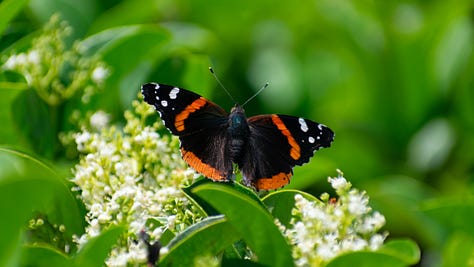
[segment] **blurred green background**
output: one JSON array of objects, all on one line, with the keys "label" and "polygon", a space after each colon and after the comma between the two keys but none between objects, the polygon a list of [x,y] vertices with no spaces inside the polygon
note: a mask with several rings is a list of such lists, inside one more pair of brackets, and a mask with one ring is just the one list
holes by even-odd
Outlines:
[{"label": "blurred green background", "polygon": [[[28,1],[3,1],[17,7],[18,12],[7,25],[0,24],[3,34],[0,40],[3,64],[6,56],[13,51],[21,51],[54,13],[59,13],[74,29],[70,40],[84,40],[91,54],[98,54],[111,67],[111,74],[103,90],[86,107],[74,102],[63,103],[62,125],[52,132],[37,116],[18,118],[19,110],[27,110],[28,115],[41,113],[35,103],[22,101],[6,75],[2,75],[0,109],[3,126],[0,132],[1,144],[32,153],[54,165],[70,167],[73,163],[60,148],[49,152],[50,142],[57,143],[57,134],[70,128],[66,123],[71,109],[104,110],[111,114],[114,122],[123,121],[122,114],[136,97],[142,83],[151,81],[170,84],[193,90],[229,110],[233,103],[209,73],[208,67],[212,66],[220,79],[236,100],[242,103],[268,81],[270,86],[245,107],[248,116],[266,113],[281,113],[304,117],[326,124],[337,134],[331,148],[319,151],[308,165],[296,168],[290,187],[302,189],[316,195],[329,190],[326,177],[335,174],[338,167],[357,188],[367,191],[375,208],[387,217],[387,228],[392,236],[409,236],[418,242],[423,252],[421,266],[447,266],[461,244],[474,244],[474,201],[473,196],[474,152],[474,3],[468,0],[446,1],[372,1],[304,0],[295,2],[259,1],[209,1],[161,0],[116,1],[32,0]],[[37,135],[25,133],[32,124]],[[474,255],[473,245],[466,255]]]}]

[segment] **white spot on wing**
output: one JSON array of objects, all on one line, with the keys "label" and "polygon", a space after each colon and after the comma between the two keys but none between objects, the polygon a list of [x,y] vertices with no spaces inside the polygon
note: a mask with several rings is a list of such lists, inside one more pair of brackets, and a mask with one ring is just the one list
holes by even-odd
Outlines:
[{"label": "white spot on wing", "polygon": [[308,140],[310,143],[314,143],[315,141],[315,140],[311,135],[308,139]]},{"label": "white spot on wing", "polygon": [[317,126],[319,130],[322,130],[320,131],[324,130],[321,128],[325,125],[319,124],[317,125],[319,126]]},{"label": "white spot on wing", "polygon": [[159,96],[157,94],[155,98],[157,99],[155,100],[159,100]]},{"label": "white spot on wing", "polygon": [[156,90],[160,88],[160,85],[159,84],[155,84],[155,88]]},{"label": "white spot on wing", "polygon": [[303,118],[299,118],[298,121],[300,125],[300,129],[304,132],[307,132],[308,131],[308,127],[307,124]]},{"label": "white spot on wing", "polygon": [[176,99],[177,97],[178,92],[179,94],[179,88],[175,87],[170,91],[169,95],[170,99]]},{"label": "white spot on wing", "polygon": [[162,100],[161,103],[161,104],[163,107],[167,107],[168,106],[168,102],[166,100]]}]

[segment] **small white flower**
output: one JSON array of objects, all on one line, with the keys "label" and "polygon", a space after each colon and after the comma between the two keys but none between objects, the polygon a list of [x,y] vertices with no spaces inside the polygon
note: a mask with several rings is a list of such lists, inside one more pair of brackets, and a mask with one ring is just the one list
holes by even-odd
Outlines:
[{"label": "small white flower", "polygon": [[336,254],[333,250],[331,246],[329,244],[323,243],[324,244],[320,244],[317,249],[316,252],[318,256],[325,260],[328,260],[336,256]]},{"label": "small white flower", "polygon": [[374,234],[370,239],[369,243],[370,249],[374,251],[378,249],[382,246],[385,239],[385,235],[379,234]]},{"label": "small white flower", "polygon": [[293,216],[289,228],[281,227],[288,240],[293,246],[293,253],[296,266],[319,266],[345,252],[379,248],[383,243],[385,235],[375,233],[385,224],[385,217],[378,212],[371,213],[371,209],[368,205],[368,195],[356,189],[351,189],[352,185],[343,176],[339,170],[339,176],[335,178],[329,178],[328,181],[336,191],[337,201],[329,201],[329,193],[321,194],[321,201],[306,200],[302,195],[295,195],[295,206],[292,212]]},{"label": "small white flower", "polygon": [[351,184],[347,182],[347,180],[343,177],[341,176],[333,178],[329,177],[328,176],[328,181],[335,190],[345,190],[351,187]]},{"label": "small white flower", "polygon": [[375,211],[371,216],[366,217],[363,221],[363,223],[359,226],[358,230],[362,233],[367,233],[374,232],[378,230],[384,225],[385,225],[385,217],[381,214],[379,212]]},{"label": "small white flower", "polygon": [[91,134],[89,132],[85,131],[81,132],[83,133],[78,133],[74,135],[76,144],[77,144],[77,148],[80,152],[84,151],[86,147],[85,148],[86,143],[88,143],[91,138]]},{"label": "small white flower", "polygon": [[146,261],[147,257],[147,250],[142,241],[135,244],[133,243],[132,243],[129,248],[129,261],[134,262],[142,262]]},{"label": "small white flower", "polygon": [[25,65],[27,62],[27,56],[23,53],[21,53],[17,55],[15,62],[16,65]]},{"label": "small white flower", "polygon": [[40,64],[40,55],[38,51],[39,50],[32,50],[28,52],[27,57],[27,62],[31,64]]},{"label": "small white flower", "polygon": [[98,222],[102,224],[104,224],[110,221],[113,218],[110,216],[111,215],[105,212],[101,212],[103,213],[100,213],[98,217],[96,218],[98,218]]},{"label": "small white flower", "polygon": [[127,252],[123,252],[119,253],[115,252],[116,253],[111,253],[112,255],[108,258],[106,264],[108,265],[106,266],[117,267],[126,267],[129,258]]},{"label": "small white flower", "polygon": [[360,194],[353,190],[350,193],[348,201],[349,201],[348,205],[348,209],[350,213],[356,216],[359,216],[364,214],[368,212],[369,208],[367,207],[368,201],[368,199],[362,194]]},{"label": "small white flower", "polygon": [[99,66],[95,68],[92,73],[92,80],[99,84],[103,82],[106,78],[107,77],[109,72],[108,69],[107,69],[102,66]]},{"label": "small white flower", "polygon": [[162,247],[160,250],[160,256],[163,256],[169,252],[169,248],[167,247]]},{"label": "small white flower", "polygon": [[109,123],[110,119],[110,115],[105,112],[101,110],[100,110],[96,112],[90,117],[90,122],[91,126],[97,130],[100,130],[106,127]]},{"label": "small white flower", "polygon": [[13,55],[9,57],[2,67],[5,69],[10,70],[14,69],[17,65],[18,64],[17,61],[16,55]]}]

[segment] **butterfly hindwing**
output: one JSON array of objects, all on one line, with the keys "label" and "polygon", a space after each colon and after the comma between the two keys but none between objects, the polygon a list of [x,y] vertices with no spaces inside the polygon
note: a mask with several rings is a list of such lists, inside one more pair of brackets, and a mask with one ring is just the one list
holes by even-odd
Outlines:
[{"label": "butterfly hindwing", "polygon": [[247,120],[250,128],[250,135],[247,149],[239,163],[239,167],[244,177],[244,182],[258,189],[262,189],[267,190],[279,188],[287,184],[292,176],[292,170],[295,165],[301,165],[309,161],[315,151],[322,147],[329,147],[335,134],[327,127],[321,124],[305,119],[291,116],[274,114],[272,115],[261,115],[252,117]]},{"label": "butterfly hindwing", "polygon": [[192,168],[206,176],[215,180],[226,180],[229,172],[232,172],[232,163],[226,152],[226,134],[228,113],[217,105],[195,93],[182,88],[161,84],[149,83],[142,86],[142,92],[145,102],[154,106],[159,113],[166,126],[173,134],[178,136],[181,142],[180,148],[182,153],[183,158]]}]

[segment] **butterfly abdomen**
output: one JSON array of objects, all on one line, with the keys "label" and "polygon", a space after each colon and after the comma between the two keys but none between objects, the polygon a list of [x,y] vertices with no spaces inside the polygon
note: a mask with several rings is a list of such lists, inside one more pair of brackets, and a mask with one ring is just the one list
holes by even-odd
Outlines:
[{"label": "butterfly abdomen", "polygon": [[233,162],[235,162],[240,159],[243,151],[249,139],[250,131],[244,111],[241,106],[235,106],[232,110],[229,116],[228,120],[229,124],[228,127],[227,132],[230,138],[228,138],[228,147],[230,156]]}]

